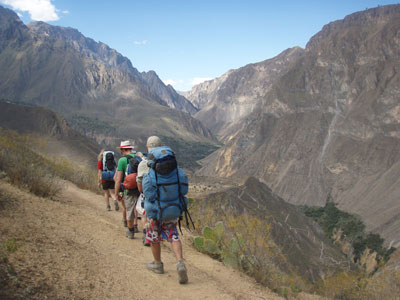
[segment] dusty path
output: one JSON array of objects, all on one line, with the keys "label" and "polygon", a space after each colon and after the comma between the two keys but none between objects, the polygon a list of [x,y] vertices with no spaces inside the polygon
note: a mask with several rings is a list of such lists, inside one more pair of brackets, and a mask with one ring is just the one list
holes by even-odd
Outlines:
[{"label": "dusty path", "polygon": [[183,286],[178,283],[175,258],[168,244],[162,248],[165,272],[162,276],[145,270],[145,262],[151,260],[152,256],[149,248],[142,246],[140,233],[134,240],[127,239],[121,222],[122,214],[116,211],[106,212],[102,197],[87,191],[81,190],[69,182],[57,201],[35,197],[20,191],[6,183],[0,181],[0,191],[13,196],[16,200],[12,201],[0,210],[0,230],[2,243],[11,238],[17,241],[18,250],[8,254],[9,262],[14,265],[18,276],[26,287],[25,295],[30,299],[207,299],[283,299],[265,288],[258,285],[250,278],[194,250],[189,241],[189,233],[183,233],[184,253],[188,269],[189,283]]}]

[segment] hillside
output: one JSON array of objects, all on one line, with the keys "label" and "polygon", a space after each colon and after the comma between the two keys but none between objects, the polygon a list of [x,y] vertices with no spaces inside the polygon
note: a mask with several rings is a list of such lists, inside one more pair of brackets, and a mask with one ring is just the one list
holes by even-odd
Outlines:
[{"label": "hillside", "polygon": [[303,54],[304,50],[299,47],[295,47],[286,50],[276,57],[262,62],[248,65],[236,70],[231,70],[220,77],[216,79],[208,81],[193,87],[191,91],[188,92],[184,95],[200,110],[195,115],[196,118],[207,124],[210,129],[223,140],[227,139],[237,124],[241,124],[245,118],[253,112],[258,111],[262,100],[269,91],[273,85],[287,70],[296,59]]},{"label": "hillside", "polygon": [[[139,238],[132,240],[125,238],[120,212],[105,212],[102,197],[86,191],[80,190],[73,185],[66,183],[66,188],[56,201],[34,197],[12,187],[0,180],[0,243],[8,243],[10,251],[2,254],[0,264],[1,299],[122,299],[172,299],[284,299],[257,284],[251,279],[198,252],[192,248],[188,232],[184,231],[184,254],[188,269],[189,281],[188,285],[179,285],[175,268],[175,259],[169,246],[163,246],[163,258],[165,265],[165,275],[158,275],[145,270],[145,262],[151,259],[150,249],[143,246]],[[315,296],[299,294],[298,299],[320,299]],[[14,221],[23,217],[25,223]],[[4,195],[10,200],[5,201]],[[160,288],[154,289],[157,284]]]},{"label": "hillside", "polygon": [[[224,146],[204,160],[198,175],[231,177],[255,176],[268,185],[279,196],[290,203],[324,206],[329,192],[341,209],[361,215],[368,229],[380,233],[389,245],[400,246],[400,203],[397,198],[400,193],[400,95],[398,87],[400,83],[400,44],[398,34],[400,27],[400,5],[390,5],[367,10],[353,14],[327,25],[309,41],[306,48],[280,73],[270,81],[266,75],[274,70],[274,64],[270,65],[271,71],[260,68],[268,61],[247,66],[238,70],[228,72],[224,78],[214,80],[215,86],[209,82],[193,89],[190,99],[201,99],[205,106],[196,114],[201,117],[203,109],[209,119],[218,116],[219,110],[208,110],[208,107],[218,107],[226,101],[239,110],[247,105],[258,108],[247,110],[235,123],[230,123],[229,115],[223,119],[224,123],[214,127],[214,133],[223,137]],[[250,92],[242,94],[243,89],[235,89],[239,78],[244,78],[239,86],[247,86],[247,91],[257,91],[261,96],[257,98]],[[268,62],[279,61],[285,52]],[[251,71],[252,77],[245,76]]]},{"label": "hillside", "polygon": [[[242,185],[226,189],[215,193],[211,192],[198,198],[195,208],[200,211],[200,216],[212,214],[214,220],[224,220],[224,224],[228,222],[230,213],[235,218],[250,217],[249,225],[258,220],[266,220],[271,225],[270,232],[270,242],[277,246],[274,255],[268,253],[268,259],[279,269],[288,276],[296,276],[309,283],[315,283],[322,279],[327,278],[338,272],[355,268],[346,256],[326,236],[319,225],[306,216],[295,206],[284,201],[277,196],[264,184],[253,178],[248,178]],[[260,224],[254,231],[263,230]],[[244,243],[243,248],[252,247]],[[237,228],[235,234],[242,234]],[[252,244],[258,241],[247,241]],[[268,269],[261,271],[268,273]],[[264,249],[265,253],[271,250]],[[209,212],[210,207],[213,212]],[[268,267],[272,270],[272,266]]]},{"label": "hillside", "polygon": [[30,135],[36,140],[41,141],[43,149],[36,149],[44,152],[53,157],[64,157],[78,164],[88,166],[92,168],[96,165],[97,156],[100,151],[100,147],[97,143],[81,134],[70,127],[65,120],[47,108],[22,105],[4,102],[0,102],[0,128],[17,131],[19,134]]},{"label": "hillside", "polygon": [[[185,112],[186,107],[193,107],[185,98],[178,94],[170,87],[164,85],[155,73],[141,74],[134,68],[129,60],[103,43],[85,37],[75,29],[53,26],[40,22],[24,25],[15,13],[0,6],[1,25],[0,30],[0,87],[1,98],[9,101],[44,106],[62,115],[73,127],[101,144],[116,147],[122,139],[134,139],[137,144],[142,144],[148,136],[156,134],[170,139],[177,143],[187,142],[191,146],[199,144],[210,149],[206,154],[215,148],[216,140],[205,126]],[[173,108],[180,106],[183,112]]]}]

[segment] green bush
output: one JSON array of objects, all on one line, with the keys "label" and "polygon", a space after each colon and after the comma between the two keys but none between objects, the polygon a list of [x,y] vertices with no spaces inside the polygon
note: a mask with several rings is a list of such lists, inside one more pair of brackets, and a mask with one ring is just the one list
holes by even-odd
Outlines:
[{"label": "green bush", "polygon": [[354,261],[357,262],[367,248],[378,253],[378,260],[383,258],[386,262],[393,250],[384,248],[384,239],[379,236],[379,234],[367,233],[365,231],[365,225],[358,215],[351,214],[344,212],[337,208],[330,195],[329,194],[325,207],[311,207],[303,206],[302,209],[306,215],[313,218],[322,228],[327,236],[331,238],[337,230],[341,230],[343,234],[342,238],[353,246]]}]

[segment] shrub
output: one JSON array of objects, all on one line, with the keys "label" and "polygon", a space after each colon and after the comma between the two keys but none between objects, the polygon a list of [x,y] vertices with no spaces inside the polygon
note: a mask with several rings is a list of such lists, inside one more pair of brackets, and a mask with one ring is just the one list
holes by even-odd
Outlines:
[{"label": "shrub", "polygon": [[28,135],[22,136],[13,131],[0,129],[0,170],[6,173],[11,184],[28,189],[32,193],[41,197],[54,197],[61,189],[60,179],[68,180],[76,184],[81,188],[89,189],[93,191],[98,191],[97,184],[97,176],[95,170],[86,170],[70,163],[65,159],[52,159],[45,157],[34,151],[35,147],[43,147],[43,140],[36,140]]},{"label": "shrub", "polygon": [[302,208],[305,214],[306,215],[313,218],[322,228],[327,236],[331,238],[336,231],[340,229],[343,233],[343,237],[344,241],[350,242],[353,248],[354,262],[358,261],[366,249],[370,249],[378,254],[377,259],[387,261],[394,250],[384,248],[384,239],[379,236],[379,234],[369,233],[365,233],[365,225],[359,216],[344,212],[338,209],[329,194],[327,204],[323,207],[311,207],[303,206]]},{"label": "shrub", "polygon": [[[212,257],[221,261],[225,264],[241,271],[256,279],[260,283],[278,292],[280,292],[284,286],[288,292],[301,290],[293,282],[297,282],[304,290],[305,284],[296,274],[290,272],[287,268],[285,257],[281,253],[279,247],[275,245],[271,237],[271,226],[267,217],[244,214],[237,215],[232,211],[226,210],[218,211],[213,207],[207,206],[201,201],[194,200],[191,209],[196,224],[198,236],[193,239],[194,247],[200,251],[209,255]],[[215,220],[220,220],[216,223],[215,224]]]}]

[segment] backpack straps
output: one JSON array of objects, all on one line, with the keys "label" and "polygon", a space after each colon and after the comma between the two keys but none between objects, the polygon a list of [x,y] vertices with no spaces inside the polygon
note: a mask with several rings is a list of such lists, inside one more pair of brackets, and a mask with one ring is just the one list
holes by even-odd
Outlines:
[{"label": "backpack straps", "polygon": [[[185,202],[182,195],[180,186],[179,173],[178,168],[176,168],[177,180],[178,185],[178,189],[179,199],[181,204],[183,208],[183,212],[185,213],[186,224],[188,229],[189,229],[189,220],[190,219],[194,230],[195,228],[195,226],[193,221],[191,217]],[[179,219],[179,228],[183,236],[183,234],[181,228],[181,221],[182,215]],[[188,216],[189,218],[188,220]]]},{"label": "backpack straps", "polygon": [[158,222],[157,231],[158,229],[158,234],[161,235],[161,221],[162,211],[160,199],[160,193],[158,183],[158,178],[157,173],[154,167],[155,178],[156,180],[156,199],[159,211]]}]

